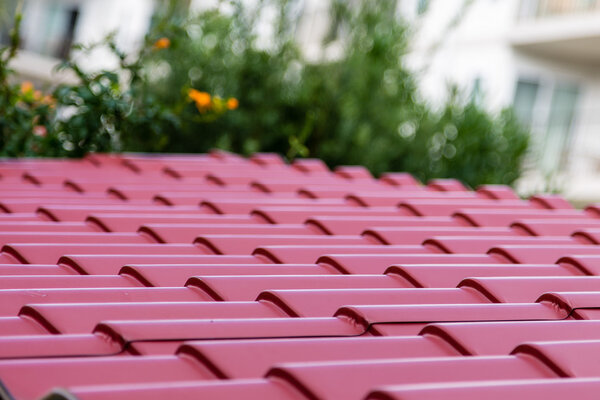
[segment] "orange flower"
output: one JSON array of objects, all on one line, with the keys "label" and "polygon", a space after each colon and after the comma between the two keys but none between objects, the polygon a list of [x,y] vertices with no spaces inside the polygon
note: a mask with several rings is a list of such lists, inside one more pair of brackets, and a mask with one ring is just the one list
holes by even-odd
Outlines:
[{"label": "orange flower", "polygon": [[209,93],[196,90],[197,89],[188,89],[188,97],[196,103],[196,107],[201,111],[207,109],[211,107],[211,96]]},{"label": "orange flower", "polygon": [[43,96],[41,91],[39,90],[35,90],[33,94],[33,96],[34,100],[38,101],[42,100],[42,98]]},{"label": "orange flower", "polygon": [[227,108],[230,110],[234,110],[238,108],[239,104],[238,100],[237,99],[232,97],[227,100]]},{"label": "orange flower", "polygon": [[23,81],[21,85],[21,92],[25,94],[28,93],[32,92],[34,89],[34,85],[29,81]]},{"label": "orange flower", "polygon": [[171,43],[170,39],[163,37],[159,39],[154,43],[153,48],[157,50],[169,48],[171,44]]}]

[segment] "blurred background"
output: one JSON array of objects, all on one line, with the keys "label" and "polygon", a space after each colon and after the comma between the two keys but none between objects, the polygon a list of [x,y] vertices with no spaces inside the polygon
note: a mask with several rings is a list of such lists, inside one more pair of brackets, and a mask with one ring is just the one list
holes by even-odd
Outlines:
[{"label": "blurred background", "polygon": [[[36,151],[40,155],[78,156],[88,151],[202,151],[217,147],[248,154],[257,151],[277,151],[292,159],[296,157],[320,157],[330,165],[365,164],[376,174],[389,170],[405,170],[424,180],[436,177],[456,177],[473,186],[484,183],[513,183],[523,195],[538,191],[559,191],[574,202],[600,201],[600,141],[597,137],[600,120],[600,3],[595,0],[399,0],[363,1],[313,0],[265,1],[49,0],[1,1],[0,42],[10,45],[15,11],[22,6],[19,51],[9,64],[16,73],[11,82],[28,81],[54,95],[59,105],[87,104],[79,88],[83,80],[102,107],[87,107],[78,122],[69,120],[80,111],[58,112],[58,122],[47,121],[47,142],[35,142],[34,150],[55,145],[59,150]],[[96,71],[118,71],[121,88],[98,95]],[[94,128],[82,123],[82,119],[113,120],[108,101],[123,101],[130,110],[109,123]],[[191,88],[219,100],[235,99],[236,103],[202,105],[185,97]],[[4,155],[31,155],[26,139],[11,147],[5,137]],[[78,67],[56,70],[56,64],[69,59]],[[105,42],[92,50],[72,47],[75,43],[89,44]],[[75,93],[82,98],[69,104],[65,99]],[[94,129],[102,131],[109,139],[94,142],[99,135]],[[72,92],[56,92],[63,85]]]}]

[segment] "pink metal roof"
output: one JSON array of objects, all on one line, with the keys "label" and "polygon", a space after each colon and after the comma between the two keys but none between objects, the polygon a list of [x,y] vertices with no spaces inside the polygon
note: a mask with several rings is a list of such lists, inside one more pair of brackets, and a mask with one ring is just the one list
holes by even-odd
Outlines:
[{"label": "pink metal roof", "polygon": [[0,397],[11,399],[176,399],[229,398],[301,400],[311,399],[404,400],[504,398],[551,399],[597,399],[600,382],[600,205],[577,211],[558,195],[540,195],[521,200],[508,186],[486,185],[472,191],[454,179],[440,179],[423,185],[407,173],[389,173],[376,180],[364,167],[346,166],[330,171],[321,160],[303,159],[288,165],[276,154],[257,154],[247,159],[221,150],[202,155],[91,155],[81,160],[0,160]]}]

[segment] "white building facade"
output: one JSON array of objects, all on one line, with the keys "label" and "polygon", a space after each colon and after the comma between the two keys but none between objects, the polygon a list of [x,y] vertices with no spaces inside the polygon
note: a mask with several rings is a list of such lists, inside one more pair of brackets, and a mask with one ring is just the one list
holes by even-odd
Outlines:
[{"label": "white building facade", "polygon": [[[56,72],[54,66],[69,55],[71,45],[76,43],[87,45],[98,43],[110,33],[115,31],[117,44],[125,51],[133,51],[138,47],[149,27],[154,6],[154,0],[24,0],[22,9],[23,17],[21,30],[22,48],[13,66],[24,78],[39,81],[55,82],[69,79],[69,77]],[[84,62],[92,67],[98,68],[110,64],[112,60],[104,54],[100,53]],[[12,14],[17,0],[5,0],[7,12]],[[0,39],[6,42],[8,28],[0,26]]]}]

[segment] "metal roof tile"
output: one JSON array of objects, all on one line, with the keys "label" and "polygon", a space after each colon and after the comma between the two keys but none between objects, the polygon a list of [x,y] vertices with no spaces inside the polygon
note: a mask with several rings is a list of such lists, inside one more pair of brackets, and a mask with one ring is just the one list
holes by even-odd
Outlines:
[{"label": "metal roof tile", "polygon": [[101,275],[118,274],[122,267],[129,264],[151,264],[174,265],[185,265],[194,264],[198,265],[209,264],[259,264],[264,262],[253,256],[224,256],[208,255],[158,254],[154,255],[140,254],[83,254],[81,255],[66,255],[59,258],[58,264],[69,268],[81,274],[88,275]]},{"label": "metal roof tile", "polygon": [[214,264],[205,264],[171,265],[167,264],[127,265],[121,268],[119,274],[129,276],[141,282],[146,286],[163,286],[167,287],[182,286],[192,277],[197,276],[241,276],[252,275],[256,276],[263,275],[311,275],[332,274],[339,273],[335,269],[320,265],[312,264]]},{"label": "metal roof tile", "polygon": [[432,229],[440,227],[454,227],[458,226],[456,221],[450,218],[444,217],[399,217],[379,216],[375,217],[363,216],[324,216],[318,215],[306,220],[305,224],[314,226],[322,231],[326,233],[335,235],[344,234],[359,234],[371,227],[377,227],[376,229],[383,227],[431,227]]},{"label": "metal roof tile", "polygon": [[138,229],[138,233],[147,235],[160,243],[192,243],[199,236],[210,234],[259,235],[305,235],[317,233],[321,233],[302,224],[266,224],[257,222],[255,223],[236,224],[218,223],[221,221],[213,221],[212,223],[200,224],[169,224],[165,223],[155,224],[147,224],[143,225]]},{"label": "metal roof tile", "polygon": [[295,390],[285,383],[275,380],[259,379],[247,380],[238,380],[170,382],[135,384],[82,386],[70,387],[68,391],[57,389],[48,394],[49,400],[97,400],[159,400],[167,398],[175,398],[183,400],[248,398],[266,400],[306,400],[305,396]]},{"label": "metal roof tile", "polygon": [[[460,355],[451,347],[427,337],[368,337],[293,339],[279,339],[197,342],[187,342],[178,349],[178,353],[189,354],[204,363],[220,377],[224,379],[256,378],[264,375],[272,365],[285,362],[353,361],[371,359],[388,359],[455,356]],[[239,354],[246,354],[244,358],[240,360]]]},{"label": "metal roof tile", "polygon": [[180,342],[194,340],[202,340],[287,338],[334,337],[349,337],[364,334],[364,328],[348,322],[339,318],[289,318],[231,319],[189,319],[117,321],[105,321],[98,324],[95,328],[95,332],[107,335],[120,343],[130,343],[150,341],[173,341]]},{"label": "metal roof tile", "polygon": [[465,223],[476,226],[508,226],[514,222],[521,219],[537,219],[541,220],[548,219],[554,220],[559,219],[572,220],[589,220],[590,216],[583,212],[576,210],[559,210],[525,209],[504,210],[498,209],[490,209],[486,210],[478,209],[464,208],[455,212],[452,216],[459,220],[465,221]]},{"label": "metal roof tile", "polygon": [[600,256],[600,247],[592,245],[575,244],[571,245],[563,244],[543,244],[537,245],[532,243],[528,245],[505,244],[491,248],[487,253],[494,256],[505,260],[510,263],[554,263],[558,260],[564,257],[586,255],[594,256],[595,255]]},{"label": "metal roof tile", "polygon": [[549,276],[553,277],[560,276],[574,276],[573,271],[555,264],[474,264],[470,265],[454,264],[431,265],[423,264],[403,264],[389,267],[385,272],[387,274],[395,274],[400,276],[410,282],[416,287],[428,287],[433,288],[456,287],[462,280],[472,277],[520,277],[524,276],[528,277]]},{"label": "metal roof tile", "polygon": [[124,350],[119,344],[108,340],[104,337],[92,334],[77,334],[73,335],[65,334],[55,335],[41,334],[39,335],[31,335],[9,336],[0,337],[0,360],[45,358],[50,357],[87,357],[119,355]]},{"label": "metal roof tile", "polygon": [[334,254],[353,255],[389,255],[432,254],[432,251],[423,246],[417,245],[391,245],[369,244],[337,244],[327,245],[323,244],[305,245],[294,244],[292,245],[270,245],[257,247],[252,254],[275,263],[291,263],[295,262],[308,263],[314,262],[322,256]]},{"label": "metal roof tile", "polygon": [[495,264],[499,262],[496,259],[486,254],[433,254],[423,250],[419,255],[414,249],[409,248],[404,252],[398,251],[392,254],[368,254],[364,252],[361,254],[333,254],[321,256],[317,259],[317,263],[330,266],[344,273],[373,274],[384,273],[388,267],[397,264],[447,264],[470,265]]},{"label": "metal roof tile", "polygon": [[493,302],[533,302],[546,292],[580,292],[593,291],[600,287],[600,276],[532,276],[530,277],[495,277],[467,278],[460,283],[458,287],[467,287],[472,288],[482,293]]},{"label": "metal roof tile", "polygon": [[454,324],[435,324],[427,326],[420,333],[424,335],[434,335],[443,339],[458,349],[462,349],[464,354],[477,355],[503,355],[508,354],[521,344],[527,342],[534,342],[568,340],[576,341],[597,339],[600,328],[600,321],[584,321],[570,320],[561,318],[561,314],[557,312],[556,318],[545,320],[486,322],[458,323]]},{"label": "metal roof tile", "polygon": [[204,302],[200,301],[188,302],[147,302],[100,303],[30,304],[23,307],[18,314],[22,317],[26,316],[44,326],[53,328],[49,331],[71,334],[91,333],[99,321],[130,321],[155,319],[160,320],[200,319],[223,318],[274,318],[286,316],[282,312],[259,302]]},{"label": "metal roof tile", "polygon": [[[491,321],[557,321],[567,318],[568,313],[549,304],[540,303],[482,304],[411,304],[367,305],[345,306],[339,309],[335,315],[348,317],[368,326],[371,332],[395,337],[399,331],[403,336],[408,331],[420,330],[420,334],[426,337],[433,336],[438,336],[455,348],[459,352],[464,355],[478,354],[468,346],[469,340],[466,346],[461,346],[457,340],[447,340],[448,335],[440,334],[445,326],[453,327],[462,325],[469,326],[476,322]],[[491,336],[484,335],[478,341],[487,343]],[[442,325],[431,325],[446,322],[452,322],[452,324]],[[507,352],[493,353],[491,354],[509,354]]]},{"label": "metal roof tile", "polygon": [[507,228],[499,227],[488,227],[484,228],[474,227],[460,227],[454,226],[448,227],[442,226],[408,227],[394,227],[376,227],[365,230],[361,235],[371,237],[384,244],[419,244],[430,238],[440,236],[474,236],[483,237],[492,236],[496,237],[501,236],[521,236],[517,233]]},{"label": "metal roof tile", "polygon": [[584,228],[600,228],[600,220],[584,219],[573,221],[567,219],[563,220],[558,219],[554,220],[550,219],[546,220],[526,219],[513,222],[510,226],[512,229],[520,231],[528,235],[543,236],[568,236],[573,234],[577,230]]},{"label": "metal roof tile", "polygon": [[130,255],[202,255],[203,253],[200,248],[191,244],[134,244],[110,243],[106,244],[92,243],[67,243],[29,243],[7,244],[2,247],[2,254],[7,254],[25,264],[39,264],[57,262],[59,258],[65,255],[93,255],[97,254]]},{"label": "metal roof tile", "polygon": [[[484,253],[493,248],[509,246],[520,246],[523,248],[534,248],[540,246],[551,246],[555,248],[558,246],[574,246],[580,243],[570,237],[558,236],[554,237],[550,236],[538,237],[527,237],[515,235],[481,236],[471,235],[465,234],[461,236],[445,236],[441,235],[424,240],[423,245],[436,248],[441,252],[450,253]],[[537,262],[532,260],[529,264]]]},{"label": "metal roof tile", "polygon": [[[253,251],[260,246],[308,245],[319,245],[324,246],[329,244],[334,246],[339,245],[354,246],[359,245],[367,245],[370,243],[360,236],[346,235],[339,235],[331,236],[327,235],[307,234],[299,234],[295,235],[289,234],[278,234],[277,233],[260,235],[250,234],[207,234],[199,236],[194,240],[194,244],[205,251],[206,254],[243,255],[253,254]],[[298,262],[304,262],[299,259]]]},{"label": "metal roof tile", "polygon": [[[351,305],[384,305],[415,304],[462,304],[485,303],[490,301],[478,292],[470,289],[465,290],[456,288],[446,289],[402,288],[401,289],[387,288],[372,289],[366,288],[355,288],[353,289],[302,289],[286,290],[280,289],[263,291],[256,300],[268,301],[287,311],[289,315],[300,316],[320,317],[333,315],[339,308]],[[417,334],[418,330],[412,334]]]},{"label": "metal roof tile", "polygon": [[158,288],[136,287],[127,287],[125,288],[78,288],[24,289],[0,290],[0,316],[16,316],[21,308],[28,304],[57,303],[78,303],[82,302],[91,303],[148,302],[181,301],[204,301],[202,294],[193,289],[183,287],[179,288]]},{"label": "metal roof tile", "polygon": [[535,360],[523,357],[505,356],[503,357],[463,357],[397,360],[381,360],[345,362],[335,362],[283,364],[270,370],[268,376],[285,380],[313,399],[362,399],[374,387],[382,385],[472,381],[484,380],[557,378],[551,370]]},{"label": "metal roof tile", "polygon": [[[170,382],[214,379],[210,372],[203,370],[202,366],[194,361],[175,356],[154,356],[136,357],[127,356],[123,357],[105,357],[46,359],[0,361],[0,374],[4,386],[13,397],[20,399],[37,399],[50,389],[57,386],[73,386],[103,384]],[[34,379],[23,380],[24,374],[37,377]]]},{"label": "metal roof tile", "polygon": [[444,383],[432,385],[423,384],[419,385],[395,385],[383,387],[371,393],[366,399],[371,400],[433,400],[443,398],[447,400],[459,400],[470,399],[503,400],[511,398],[517,398],[553,400],[561,400],[576,395],[578,400],[593,400],[597,398],[597,394],[600,389],[600,379],[554,379],[532,380],[508,380],[473,382]]},{"label": "metal roof tile", "polygon": [[124,212],[122,213],[96,213],[88,215],[85,221],[89,224],[96,225],[100,229],[109,232],[136,232],[143,224],[162,224],[166,223],[173,224],[177,224],[181,223],[188,224],[211,224],[215,223],[224,224],[244,224],[257,223],[262,222],[247,215],[209,215],[197,213],[156,215],[152,213],[132,215]]},{"label": "metal roof tile", "polygon": [[253,301],[262,291],[273,290],[316,289],[365,289],[388,288],[407,288],[414,287],[404,279],[390,275],[333,275],[288,275],[206,276],[192,277],[186,282],[186,286],[198,288],[217,301]]}]

